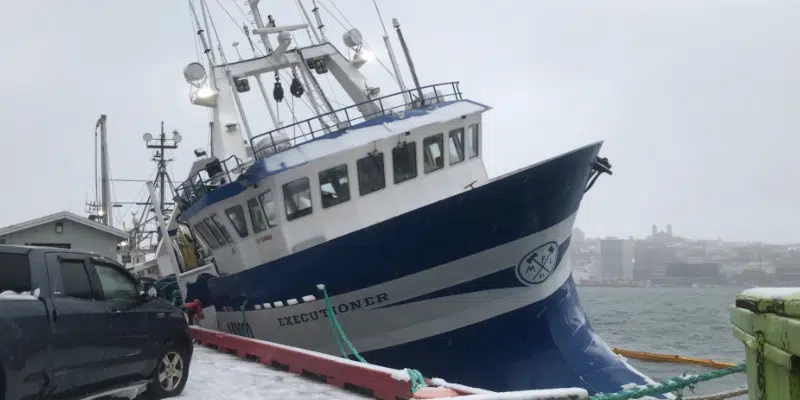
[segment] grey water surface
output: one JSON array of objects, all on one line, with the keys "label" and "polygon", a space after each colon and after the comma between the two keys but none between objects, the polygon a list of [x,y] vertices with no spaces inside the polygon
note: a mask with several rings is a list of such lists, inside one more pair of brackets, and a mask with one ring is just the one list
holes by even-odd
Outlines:
[{"label": "grey water surface", "polygon": [[[636,288],[577,286],[581,303],[591,324],[609,346],[629,350],[679,355],[688,357],[709,358],[714,360],[738,363],[744,361],[744,345],[733,336],[729,316],[729,309],[743,288]],[[664,380],[684,373],[699,374],[712,371],[706,368],[687,365],[646,362],[628,359],[630,364],[656,381]],[[733,389],[747,385],[744,372],[697,385],[695,395],[710,394]],[[689,397],[694,395],[686,389],[684,396]],[[745,395],[735,399],[746,399]]]}]

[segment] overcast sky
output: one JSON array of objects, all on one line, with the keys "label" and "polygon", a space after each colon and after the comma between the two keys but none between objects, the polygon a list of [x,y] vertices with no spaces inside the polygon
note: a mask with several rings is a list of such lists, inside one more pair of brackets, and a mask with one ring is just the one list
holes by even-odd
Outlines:
[{"label": "overcast sky", "polygon": [[[800,242],[800,167],[798,163],[800,116],[800,1],[659,1],[381,0],[381,10],[390,30],[392,16],[401,20],[422,84],[459,80],[466,97],[495,107],[485,115],[485,158],[490,175],[498,175],[596,140],[606,140],[602,153],[613,165],[614,177],[603,176],[584,200],[577,224],[590,235],[646,236],[652,224],[672,224],[675,233],[696,238]],[[207,111],[188,102],[188,86],[181,77],[184,64],[197,60],[188,4],[185,0],[102,1],[98,0],[0,0],[0,36],[4,38],[0,79],[2,154],[7,169],[0,211],[0,227],[66,209],[84,215],[84,201],[94,199],[94,125],[100,114],[107,113],[113,178],[147,179],[155,170],[141,137],[144,132],[157,133],[161,119],[169,130],[179,129],[184,139],[171,167],[175,180],[184,179],[196,148],[207,146]],[[370,0],[340,0],[336,3],[382,59],[388,61],[377,16]],[[232,17],[221,11],[217,0],[208,0],[229,59],[233,57],[232,41],[247,42],[237,31],[244,19],[241,0],[219,0]],[[302,23],[293,0],[262,0],[262,14],[273,14],[280,24]],[[144,188],[141,183],[114,183],[114,201],[143,201]],[[388,94],[397,88],[378,64],[362,68]],[[332,42],[339,47],[343,28],[329,14],[322,12]],[[130,225],[130,207],[122,207],[116,217]],[[268,117],[263,111],[253,123],[268,129]],[[347,25],[328,0],[318,1]],[[396,51],[400,51],[394,32],[390,31]]]}]

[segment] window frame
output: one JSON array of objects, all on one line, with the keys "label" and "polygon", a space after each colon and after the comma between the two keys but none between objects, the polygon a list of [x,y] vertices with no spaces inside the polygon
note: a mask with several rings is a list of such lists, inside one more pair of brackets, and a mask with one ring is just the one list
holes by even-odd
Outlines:
[{"label": "window frame", "polygon": [[[3,285],[0,283],[0,292],[7,290],[11,290],[17,293],[19,293],[27,291],[32,293],[34,285],[34,280],[30,263],[30,258],[27,253],[9,252],[0,252],[0,260],[4,256],[8,256],[12,258],[20,257],[18,261],[24,260],[24,262],[15,267],[22,267],[14,272],[18,274],[13,277],[25,279],[25,272],[27,272],[27,282],[15,282],[20,283],[25,287],[12,287],[7,283]],[[4,283],[7,278],[13,276],[10,274],[0,274],[3,278]],[[0,272],[5,270],[9,271],[12,269],[7,267],[0,267]],[[12,261],[11,265],[14,265]]]},{"label": "window frame", "polygon": [[230,243],[234,243],[234,239],[218,214],[219,213],[214,213],[209,217],[214,224],[215,224],[226,241]]},{"label": "window frame", "polygon": [[[96,275],[98,284],[100,285],[99,289],[99,293],[102,294],[102,300],[107,301],[126,301],[135,300],[138,298],[140,289],[138,284],[135,280],[131,280],[129,275],[121,270],[120,267],[112,263],[98,259],[89,259],[89,266],[92,267],[92,272]],[[100,272],[97,267],[103,267],[111,269],[111,270],[124,276],[127,281],[133,285],[134,290],[131,297],[108,298],[103,283]]]},{"label": "window frame", "polygon": [[[98,300],[98,294],[97,289],[93,283],[91,274],[87,266],[87,261],[86,257],[55,256],[58,264],[58,272],[60,277],[61,291],[61,296],[72,299],[87,301],[91,301]],[[78,297],[68,293],[67,292],[66,282],[63,265],[65,263],[76,264],[80,264],[82,271],[86,277],[86,281],[89,286],[89,298],[82,297]]]},{"label": "window frame", "polygon": [[[445,155],[444,148],[444,133],[439,133],[427,137],[423,139],[423,170],[425,174],[428,174],[444,169],[445,164],[444,159]],[[434,168],[432,169],[428,169],[427,159],[426,155],[428,154],[429,142],[432,141],[439,144],[439,149],[440,155],[442,159],[442,166],[437,166],[435,157],[431,160],[433,164]]]},{"label": "window frame", "polygon": [[[267,219],[266,213],[257,196],[249,199],[246,202],[251,225],[254,234],[258,234],[265,231],[269,230],[269,223]],[[263,224],[257,224],[254,212],[254,209],[261,213],[261,216]]]},{"label": "window frame", "polygon": [[[257,198],[260,203],[265,216],[268,225],[271,229],[278,226],[277,218],[278,220],[278,213],[276,207],[276,203],[274,194],[271,188],[267,190],[258,195]],[[272,215],[272,218],[270,218],[270,214],[267,212],[267,208],[264,203],[264,199],[266,194],[270,194],[270,201],[272,204],[272,208],[274,212]]]},{"label": "window frame", "polygon": [[[247,218],[245,215],[244,207],[240,204],[237,204],[231,207],[230,207],[225,210],[225,215],[231,223],[234,229],[240,238],[245,238],[249,236],[249,230],[247,224]],[[240,213],[241,220],[240,222],[244,225],[241,227],[237,226],[237,224],[231,216],[231,210],[237,210],[237,208]]]},{"label": "window frame", "polygon": [[[326,209],[349,201],[352,197],[349,176],[348,165],[344,163],[323,170],[318,173],[318,181],[320,192],[321,205],[323,209]],[[335,170],[343,169],[344,173],[343,175],[346,181],[342,187],[346,189],[346,195],[339,198],[330,200],[328,204],[326,204],[326,199],[323,195],[324,192],[322,188],[323,184],[323,178],[329,176],[328,173],[333,174]],[[341,180],[341,175],[336,178]]]},{"label": "window frame", "polygon": [[205,218],[200,222],[203,222],[212,234],[217,241],[221,247],[230,243],[226,240],[217,226],[212,220],[210,216]]},{"label": "window frame", "polygon": [[[396,184],[402,183],[413,179],[418,176],[417,151],[416,141],[408,141],[399,146],[392,148],[392,165],[393,183]],[[397,154],[403,154],[410,155],[410,165],[414,171],[409,175],[402,175],[402,179],[398,179],[398,174],[396,158]],[[411,147],[411,151],[407,151],[407,147]]]},{"label": "window frame", "polygon": [[[284,209],[286,218],[289,222],[303,217],[313,213],[313,197],[311,189],[310,180],[308,177],[302,177],[286,183],[282,185],[282,190],[284,201]],[[296,192],[289,190],[291,185],[298,183],[304,183],[306,188],[303,191],[307,190],[310,204],[307,208],[299,209],[294,197],[295,195],[302,192]],[[290,214],[289,200],[290,198],[296,209]],[[291,197],[286,197],[289,192]]]},{"label": "window frame", "polygon": [[[448,165],[454,165],[460,163],[466,160],[466,153],[465,130],[464,126],[450,130],[448,133]],[[460,150],[460,158],[453,162],[453,155],[451,145],[454,145],[453,139],[458,137],[459,133],[461,138],[460,148],[456,147],[456,153],[458,154]],[[456,143],[455,146],[458,146]]]},{"label": "window frame", "polygon": [[[384,153],[382,151],[375,155],[368,153],[366,156],[356,160],[357,177],[359,189],[359,195],[364,196],[382,190],[386,188],[386,180],[385,157]],[[376,173],[374,177],[381,176],[381,181],[380,185],[367,187],[362,181],[362,177],[369,179],[371,175],[362,174],[362,170],[361,166],[366,162],[371,162],[370,167],[375,166],[380,172],[380,176]],[[376,161],[377,158],[380,162]]]},{"label": "window frame", "polygon": [[202,220],[193,225],[193,228],[207,245],[213,249],[220,248],[220,243],[216,239],[212,233]]},{"label": "window frame", "polygon": [[470,124],[467,129],[468,140],[467,140],[470,144],[469,150],[469,154],[468,158],[471,159],[479,156],[480,151],[480,144],[479,146],[480,138],[480,131],[479,122],[474,124]]}]

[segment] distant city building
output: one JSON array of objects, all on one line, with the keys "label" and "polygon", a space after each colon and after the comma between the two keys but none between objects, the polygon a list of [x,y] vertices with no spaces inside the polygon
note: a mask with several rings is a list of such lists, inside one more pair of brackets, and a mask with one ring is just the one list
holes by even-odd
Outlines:
[{"label": "distant city building", "polygon": [[633,280],[634,242],[630,240],[616,239],[604,239],[600,241],[600,255],[601,277],[605,279],[614,279]]},{"label": "distant city building", "polygon": [[722,279],[721,270],[721,264],[712,262],[672,262],[663,267],[657,267],[653,269],[652,283],[656,284],[679,285],[706,284],[716,284],[721,283]]},{"label": "distant city building", "polygon": [[677,261],[675,248],[666,246],[662,243],[647,241],[637,241],[634,247],[634,264],[633,279],[637,281],[643,281],[652,279],[653,269],[657,267],[665,267],[668,263]]}]

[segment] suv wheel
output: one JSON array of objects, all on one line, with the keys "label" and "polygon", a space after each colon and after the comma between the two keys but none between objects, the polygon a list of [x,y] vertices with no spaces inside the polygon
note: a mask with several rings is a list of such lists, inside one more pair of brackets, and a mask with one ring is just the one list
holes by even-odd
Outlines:
[{"label": "suv wheel", "polygon": [[187,352],[177,347],[171,347],[163,353],[159,360],[150,383],[147,390],[148,397],[152,399],[160,399],[172,397],[179,395],[183,390],[187,382],[189,370]]}]

